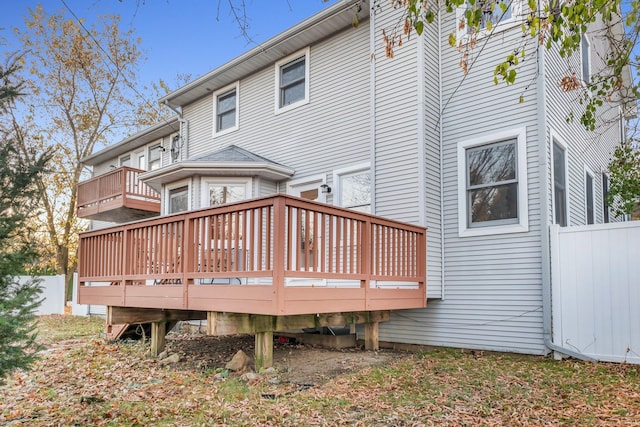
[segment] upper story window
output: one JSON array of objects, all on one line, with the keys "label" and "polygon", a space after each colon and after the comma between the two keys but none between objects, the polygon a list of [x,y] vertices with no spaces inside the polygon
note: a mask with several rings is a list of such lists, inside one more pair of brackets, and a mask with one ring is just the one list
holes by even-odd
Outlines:
[{"label": "upper story window", "polygon": [[528,215],[525,129],[501,132],[495,136],[459,143],[458,148],[459,184],[459,232],[461,236],[469,236],[528,231]]},{"label": "upper story window", "polygon": [[276,112],[284,111],[309,102],[309,48],[289,56],[276,63]]},{"label": "upper story window", "polygon": [[591,83],[591,64],[590,43],[589,39],[584,33],[581,37],[581,43],[580,47],[581,51],[581,56],[582,78],[583,82],[587,85]]},{"label": "upper story window", "polygon": [[337,184],[338,190],[336,194],[339,206],[355,210],[360,212],[371,213],[371,172],[367,163],[349,168],[341,169],[334,172],[334,182]]},{"label": "upper story window", "polygon": [[479,14],[480,28],[481,32],[486,31],[488,32],[501,25],[511,23],[515,23],[518,16],[521,12],[522,0],[476,0],[472,6],[468,1],[465,6],[458,7],[456,12],[457,32],[457,37],[459,41],[470,32],[469,28],[466,24],[466,13]]},{"label": "upper story window", "polygon": [[238,107],[239,83],[237,82],[232,85],[224,88],[214,93],[214,119],[215,123],[214,128],[214,136],[229,132],[238,129]]},{"label": "upper story window", "polygon": [[555,138],[553,141],[553,149],[552,153],[553,159],[553,197],[554,219],[554,223],[561,226],[567,226],[567,194],[566,171],[566,150]]},{"label": "upper story window", "polygon": [[131,166],[131,156],[129,155],[127,155],[120,158],[120,162],[119,162],[121,167],[126,166]]},{"label": "upper story window", "polygon": [[149,147],[148,162],[148,171],[154,170],[160,168],[161,164],[161,152],[164,150],[160,144],[157,144]]}]

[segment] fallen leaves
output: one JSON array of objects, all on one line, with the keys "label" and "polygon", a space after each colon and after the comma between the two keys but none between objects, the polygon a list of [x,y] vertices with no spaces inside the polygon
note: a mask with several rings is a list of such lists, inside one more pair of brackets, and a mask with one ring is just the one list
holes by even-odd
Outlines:
[{"label": "fallen leaves", "polygon": [[[161,365],[158,360],[147,357],[148,345],[135,342],[107,343],[93,336],[70,342],[63,336],[61,341],[49,343],[49,349],[31,372],[18,372],[0,391],[0,423],[14,426],[27,425],[358,425],[366,426],[479,425],[536,425],[559,424],[592,425],[640,425],[640,366],[586,363],[572,360],[558,361],[540,357],[486,353],[481,355],[450,349],[437,349],[420,355],[408,354],[396,357],[393,363],[365,368],[351,374],[344,374],[314,385],[290,382],[286,378],[287,365],[248,383],[242,382],[237,374],[215,379],[216,369],[188,369],[189,364]],[[325,357],[334,356],[336,368],[354,363],[357,358],[372,357],[368,352],[348,352],[338,358],[335,352],[327,352]],[[182,337],[173,343],[189,359],[195,349],[193,339],[182,341]],[[309,348],[297,347],[289,351],[289,359],[304,353],[313,354]]]}]

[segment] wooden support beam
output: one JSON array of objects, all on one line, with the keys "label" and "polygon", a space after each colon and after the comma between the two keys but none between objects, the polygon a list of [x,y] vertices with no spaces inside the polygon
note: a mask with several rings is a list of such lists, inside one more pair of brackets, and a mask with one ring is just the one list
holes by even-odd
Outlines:
[{"label": "wooden support beam", "polygon": [[255,334],[255,366],[256,372],[273,366],[273,332],[269,331],[259,332]]},{"label": "wooden support beam", "polygon": [[128,323],[132,324],[139,323],[147,323],[165,321],[196,320],[203,320],[207,318],[207,312],[203,311],[187,310],[162,309],[129,307],[109,306],[107,312],[107,324],[123,324]]},{"label": "wooden support beam", "polygon": [[370,322],[365,324],[365,350],[379,350],[379,322]]},{"label": "wooden support beam", "polygon": [[258,332],[275,331],[290,331],[310,328],[338,326],[386,321],[390,320],[390,311],[372,311],[370,312],[359,312],[337,313],[279,316],[257,315],[237,313],[209,312],[207,316],[207,333],[213,335],[253,334]]},{"label": "wooden support beam", "polygon": [[166,327],[167,324],[164,320],[159,322],[151,322],[151,355],[156,358],[164,349],[165,345]]}]

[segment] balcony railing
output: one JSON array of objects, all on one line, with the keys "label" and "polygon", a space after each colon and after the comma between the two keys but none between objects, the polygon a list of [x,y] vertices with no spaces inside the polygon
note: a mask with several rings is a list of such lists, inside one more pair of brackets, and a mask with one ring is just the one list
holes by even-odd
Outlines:
[{"label": "balcony railing", "polygon": [[145,171],[127,167],[122,167],[80,183],[78,189],[77,212],[78,217],[116,222],[120,222],[160,215],[160,195],[154,190],[139,180],[139,174]]},{"label": "balcony railing", "polygon": [[102,304],[112,306],[194,310],[281,315],[418,308],[426,306],[426,228],[284,195],[274,195],[263,198],[148,220],[81,234],[79,245],[79,298],[81,304]]}]

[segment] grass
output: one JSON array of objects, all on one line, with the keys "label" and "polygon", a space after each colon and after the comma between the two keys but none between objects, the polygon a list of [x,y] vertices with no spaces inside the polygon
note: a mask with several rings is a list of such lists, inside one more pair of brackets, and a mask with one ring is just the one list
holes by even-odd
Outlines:
[{"label": "grass", "polygon": [[105,425],[109,426],[170,425],[461,425],[640,425],[640,383],[638,366],[602,363],[588,363],[572,360],[557,361],[543,357],[487,353],[478,355],[456,349],[442,348],[418,354],[409,354],[386,366],[365,369],[355,374],[340,376],[323,385],[307,389],[297,389],[289,383],[273,384],[267,381],[247,384],[232,375],[229,379],[215,380],[213,371],[192,371],[164,366],[148,356],[148,345],[137,343],[108,343],[101,339],[103,320],[56,316],[43,318],[40,322],[42,343],[49,348],[31,372],[20,372],[10,378],[7,385],[0,388],[0,425]]}]

